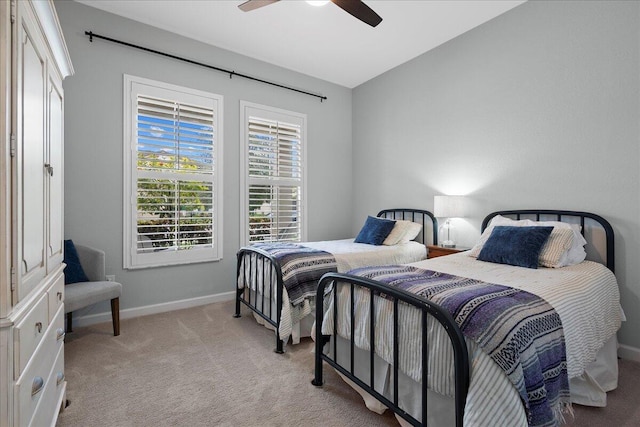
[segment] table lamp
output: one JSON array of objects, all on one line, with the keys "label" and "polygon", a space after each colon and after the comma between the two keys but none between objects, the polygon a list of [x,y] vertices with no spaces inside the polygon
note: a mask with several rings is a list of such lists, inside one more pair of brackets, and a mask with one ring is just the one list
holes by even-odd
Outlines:
[{"label": "table lamp", "polygon": [[434,216],[438,218],[446,218],[446,220],[439,230],[439,236],[440,246],[448,248],[455,248],[456,244],[454,240],[455,236],[453,232],[452,218],[461,218],[465,216],[464,207],[464,196],[438,195],[434,197]]}]

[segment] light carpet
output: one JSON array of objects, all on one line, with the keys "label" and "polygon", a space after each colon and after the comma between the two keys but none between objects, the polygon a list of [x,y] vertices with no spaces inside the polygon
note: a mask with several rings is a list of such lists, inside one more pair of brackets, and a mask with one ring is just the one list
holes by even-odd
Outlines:
[{"label": "light carpet", "polygon": [[[60,415],[57,426],[235,426],[398,426],[395,417],[388,411],[382,416],[367,410],[359,395],[343,382],[332,369],[325,365],[324,373],[325,387],[317,388],[310,383],[314,370],[313,341],[306,339],[299,345],[287,347],[284,355],[274,354],[275,340],[272,332],[257,324],[246,308],[242,310],[243,318],[233,318],[233,302],[225,302],[121,321],[121,336],[113,337],[110,322],[81,328],[67,335],[65,346],[65,362],[69,405]],[[620,361],[620,387],[609,395],[608,408],[590,408],[574,405],[575,419],[568,425],[588,427],[640,426],[640,363]]]}]

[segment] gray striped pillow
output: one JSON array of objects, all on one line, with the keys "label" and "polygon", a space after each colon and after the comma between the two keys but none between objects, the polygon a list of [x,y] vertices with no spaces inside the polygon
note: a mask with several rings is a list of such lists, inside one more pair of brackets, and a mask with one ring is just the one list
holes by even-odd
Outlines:
[{"label": "gray striped pillow", "polygon": [[554,227],[554,228],[542,248],[539,257],[539,265],[546,267],[561,267],[560,262],[559,262],[563,254],[571,247],[573,240],[573,230],[569,228],[562,228]]}]

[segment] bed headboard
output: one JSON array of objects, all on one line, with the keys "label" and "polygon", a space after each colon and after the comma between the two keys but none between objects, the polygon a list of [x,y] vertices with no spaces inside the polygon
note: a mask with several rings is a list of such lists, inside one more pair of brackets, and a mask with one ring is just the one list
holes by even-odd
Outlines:
[{"label": "bed headboard", "polygon": [[527,209],[523,210],[513,210],[499,211],[491,213],[484,218],[481,227],[481,231],[484,231],[493,217],[499,215],[518,220],[523,219],[530,219],[536,221],[557,221],[580,225],[582,234],[587,242],[585,249],[587,253],[587,259],[605,264],[612,272],[615,272],[614,239],[614,234],[613,229],[609,222],[599,215],[587,212],[558,210],[544,210]]},{"label": "bed headboard", "polygon": [[[421,233],[417,236],[415,240],[426,245],[429,244],[437,245],[438,229],[438,223],[436,217],[429,211],[419,209],[403,208],[395,208],[393,209],[387,209],[380,211],[377,215],[377,217],[395,220],[402,220],[415,222],[423,225]],[[431,242],[428,238],[428,229],[431,229]]]}]

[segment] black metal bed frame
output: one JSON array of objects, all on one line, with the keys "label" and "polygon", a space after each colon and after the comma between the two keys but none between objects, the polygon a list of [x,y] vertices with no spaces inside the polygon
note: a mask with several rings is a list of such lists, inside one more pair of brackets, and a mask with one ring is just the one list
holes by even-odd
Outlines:
[{"label": "black metal bed frame", "polygon": [[[399,379],[398,374],[399,359],[398,338],[398,304],[402,302],[410,305],[421,311],[422,343],[422,419],[427,420],[428,354],[427,317],[431,316],[442,325],[449,337],[453,348],[455,377],[455,397],[456,427],[462,427],[464,408],[469,385],[469,359],[467,347],[462,333],[450,314],[444,309],[427,299],[411,293],[366,278],[337,273],[327,273],[321,279],[318,288],[316,298],[315,374],[312,385],[323,386],[323,360],[361,387],[412,425],[420,427],[421,422],[399,407],[398,400]],[[386,299],[392,299],[394,305],[393,338],[393,401],[375,390],[374,375],[374,361],[375,325],[374,296],[382,293]],[[348,369],[337,363],[337,340],[333,340],[335,360],[323,352],[323,348],[330,338],[322,335],[322,321],[324,314],[324,305],[323,296],[328,285],[333,285],[333,307],[338,307],[336,286],[350,286],[351,305],[350,310],[350,365]],[[370,302],[369,307],[370,313],[370,343],[369,360],[370,368],[368,384],[354,374],[355,323],[354,292],[355,285],[369,290]],[[338,310],[334,309],[334,330],[338,324]]]},{"label": "black metal bed frame", "polygon": [[[323,386],[323,360],[415,427],[422,423],[398,406],[398,310],[399,301],[412,305],[422,311],[422,379],[421,383],[422,399],[422,420],[427,420],[427,376],[428,358],[427,316],[431,316],[441,324],[447,332],[454,352],[455,391],[454,393],[456,426],[461,427],[463,423],[464,413],[470,378],[469,356],[463,334],[448,312],[429,300],[379,282],[348,274],[330,273],[324,275],[320,281],[316,297],[315,360],[315,374],[312,384],[319,387]],[[375,390],[374,377],[374,340],[375,336],[374,295],[380,293],[393,300],[394,308],[393,353],[393,400],[390,400]],[[333,308],[338,307],[337,298],[337,286],[350,286],[351,305],[349,314],[341,313],[350,317],[350,367],[345,367],[337,363],[337,340],[331,340],[329,336],[322,335],[322,323],[324,315],[324,297],[328,285],[333,285]],[[354,288],[357,286],[368,289],[370,294],[370,340],[369,361],[370,365],[369,384],[354,374],[354,328],[356,323],[354,305]],[[519,210],[497,211],[486,216],[481,224],[483,232],[492,218],[498,215],[519,218],[526,216],[534,216],[536,221],[547,220],[552,216],[558,221],[568,218],[578,218],[581,226],[581,233],[585,232],[585,219],[593,219],[605,230],[606,256],[606,265],[613,273],[615,264],[614,251],[614,232],[609,222],[598,215],[586,212],[559,210],[529,210]],[[332,342],[334,358],[323,352],[324,345]],[[334,329],[338,327],[338,310],[334,308],[333,319]]]},{"label": "black metal bed frame", "polygon": [[420,234],[416,238],[415,240],[424,244],[427,245],[427,227],[424,226],[428,217],[431,221],[432,229],[432,245],[438,245],[438,220],[431,211],[408,208],[397,208],[395,209],[385,209],[378,212],[377,217],[395,220],[403,220],[422,223],[423,226]]},{"label": "black metal bed frame", "polygon": [[[283,300],[283,282],[281,268],[276,259],[266,251],[253,247],[243,247],[237,253],[236,280],[236,291],[235,318],[241,317],[241,304],[243,304],[275,328],[276,336],[276,344],[275,353],[284,353],[284,344],[279,334],[279,330]],[[432,243],[437,245],[438,225],[437,220],[431,212],[425,210],[408,208],[383,209],[378,213],[377,217],[396,220],[406,220],[423,224],[421,233],[417,236],[416,240],[426,245],[428,233],[426,225],[430,223],[432,228]],[[274,306],[272,297],[266,305],[263,297],[259,298],[257,292],[252,301],[251,289],[259,289],[257,281],[258,275],[252,263],[242,261],[250,259],[254,257],[256,261],[255,265],[260,267],[260,272],[263,278],[268,278],[269,288],[269,296],[274,294],[274,278],[276,279],[275,283],[276,301]],[[238,282],[243,272],[243,286],[238,288]],[[272,320],[274,313],[277,321]]]},{"label": "black metal bed frame", "polygon": [[562,219],[573,218],[578,218],[581,229],[581,233],[585,235],[585,220],[590,219],[596,222],[605,231],[606,258],[605,265],[615,274],[615,257],[614,232],[610,223],[602,217],[593,213],[580,211],[558,210],[546,210],[525,209],[521,210],[511,210],[497,211],[490,214],[485,217],[482,222],[481,231],[485,230],[492,218],[498,215],[509,217],[514,217],[518,220],[525,216],[535,216],[535,221],[553,220],[548,217],[555,217],[556,221],[565,222],[569,222]]}]

